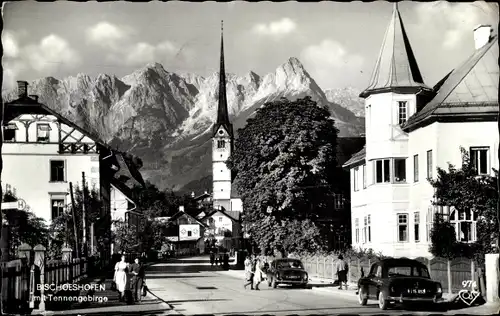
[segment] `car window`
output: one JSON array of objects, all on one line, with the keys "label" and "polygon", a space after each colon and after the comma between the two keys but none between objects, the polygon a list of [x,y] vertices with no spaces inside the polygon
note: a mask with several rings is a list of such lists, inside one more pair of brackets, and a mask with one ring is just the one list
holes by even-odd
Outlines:
[{"label": "car window", "polygon": [[294,268],[303,269],[303,267],[300,261],[295,260],[291,260],[289,261],[281,261],[277,263],[277,268],[279,269],[283,269]]},{"label": "car window", "polygon": [[394,266],[388,268],[388,276],[390,277],[401,276],[410,276],[419,277],[430,278],[429,272],[428,272],[427,268],[423,267],[415,266]]}]

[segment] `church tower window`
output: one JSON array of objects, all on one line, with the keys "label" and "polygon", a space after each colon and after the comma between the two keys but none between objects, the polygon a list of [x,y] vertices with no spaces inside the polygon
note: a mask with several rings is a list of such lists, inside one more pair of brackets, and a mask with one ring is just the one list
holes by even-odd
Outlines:
[{"label": "church tower window", "polygon": [[400,125],[406,123],[408,114],[408,109],[407,102],[405,101],[399,101],[398,104],[398,124]]},{"label": "church tower window", "polygon": [[218,140],[217,143],[217,148],[222,149],[220,148],[225,148],[225,141],[223,140]]}]

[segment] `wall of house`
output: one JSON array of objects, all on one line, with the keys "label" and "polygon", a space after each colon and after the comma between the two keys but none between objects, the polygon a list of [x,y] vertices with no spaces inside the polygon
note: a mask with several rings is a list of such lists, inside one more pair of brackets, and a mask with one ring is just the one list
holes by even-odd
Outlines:
[{"label": "wall of house", "polygon": [[233,230],[233,221],[224,214],[220,212],[216,212],[211,217],[213,217],[216,234],[217,233],[222,229],[228,230],[231,231]]},{"label": "wall of house", "polygon": [[231,207],[230,211],[244,212],[243,211],[243,207],[242,200],[239,198],[232,198],[231,201]]},{"label": "wall of house", "polygon": [[111,192],[110,196],[111,202],[111,212],[112,220],[125,220],[125,213],[127,212],[128,208],[128,200],[124,194],[119,190],[113,186],[111,186]]}]

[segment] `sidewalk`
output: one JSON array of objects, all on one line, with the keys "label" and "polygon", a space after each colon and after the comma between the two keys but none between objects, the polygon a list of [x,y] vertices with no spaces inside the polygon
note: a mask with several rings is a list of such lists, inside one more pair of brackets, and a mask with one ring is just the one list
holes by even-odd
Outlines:
[{"label": "sidewalk", "polygon": [[[76,296],[82,299],[91,297],[93,302],[81,301],[46,302],[46,312],[33,311],[32,315],[106,315],[110,316],[115,315],[173,315],[178,313],[173,311],[171,306],[166,302],[157,297],[149,291],[145,297],[142,297],[142,302],[128,305],[127,303],[119,301],[117,292],[111,290],[113,272],[108,272],[99,278],[91,278],[86,281],[85,284],[99,285],[103,284],[105,287],[105,291],[96,291],[92,293],[92,291],[69,294],[74,301]],[[146,268],[153,263],[144,265]],[[67,301],[69,295],[65,295]],[[147,278],[145,283],[147,284]]]}]

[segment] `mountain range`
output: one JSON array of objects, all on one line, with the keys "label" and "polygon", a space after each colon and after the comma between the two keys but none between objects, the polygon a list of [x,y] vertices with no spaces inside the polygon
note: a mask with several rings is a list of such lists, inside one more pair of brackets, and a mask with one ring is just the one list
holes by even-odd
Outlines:
[{"label": "mountain range", "polygon": [[[144,178],[161,188],[181,189],[202,186],[201,190],[210,190],[211,169],[211,127],[216,116],[219,76],[217,72],[207,78],[194,74],[168,72],[160,63],[152,63],[122,78],[113,75],[101,74],[96,77],[80,74],[62,79],[50,77],[35,80],[29,84],[29,95],[39,95],[39,101],[45,104],[82,127],[100,135],[102,139],[119,150],[128,152],[141,158],[143,162],[142,173]],[[358,91],[353,88],[322,90],[297,58],[292,57],[271,73],[261,76],[251,71],[242,77],[228,73],[226,89],[230,118],[236,131],[244,126],[248,118],[265,103],[284,97],[293,100],[308,95],[320,105],[326,105],[330,110],[342,137],[357,136],[364,132],[364,107]],[[9,91],[3,95],[7,101],[17,98],[17,91]]]}]

